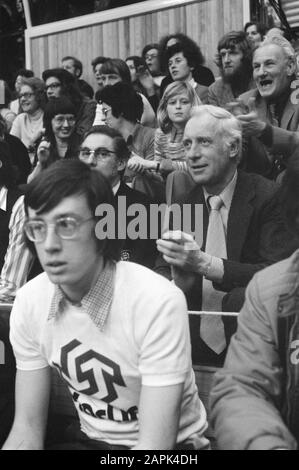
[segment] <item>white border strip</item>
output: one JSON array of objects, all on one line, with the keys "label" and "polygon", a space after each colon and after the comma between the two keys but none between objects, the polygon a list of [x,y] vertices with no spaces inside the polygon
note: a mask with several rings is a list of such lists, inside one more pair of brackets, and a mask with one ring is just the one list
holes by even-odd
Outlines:
[{"label": "white border strip", "polygon": [[250,13],[250,0],[243,0],[243,26],[248,22],[252,21],[251,20]]},{"label": "white border strip", "polygon": [[207,315],[214,316],[212,315],[223,316],[229,316],[236,317],[240,314],[237,312],[228,312],[210,311],[190,311],[189,309],[188,314],[197,315]]},{"label": "white border strip", "polygon": [[94,13],[78,17],[28,28],[27,33],[27,37],[28,39],[70,30],[82,27],[90,26],[124,18],[141,15],[147,13],[194,3],[199,0],[147,0],[147,1],[101,12]]}]

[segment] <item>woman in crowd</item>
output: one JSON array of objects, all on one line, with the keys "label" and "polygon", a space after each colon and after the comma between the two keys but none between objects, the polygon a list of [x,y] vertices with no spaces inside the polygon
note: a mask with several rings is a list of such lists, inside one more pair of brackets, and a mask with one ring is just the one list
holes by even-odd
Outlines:
[{"label": "woman in crowd", "polygon": [[[130,71],[128,65],[123,60],[119,59],[108,59],[102,66],[101,70],[103,86],[113,85],[121,81],[128,84],[132,84]],[[140,94],[143,102],[144,110],[141,119],[141,124],[151,127],[155,127],[156,121],[155,114],[152,107],[146,97],[142,94]],[[97,110],[97,115],[93,125],[103,124],[103,116],[101,110],[101,104]],[[96,96],[96,100],[99,95],[97,91]]]},{"label": "woman in crowd", "polygon": [[23,79],[33,77],[34,75],[33,71],[28,69],[19,69],[16,74],[15,79],[15,85],[16,99],[12,99],[14,100],[10,102],[10,108],[16,115],[21,113],[22,111],[21,106],[20,108],[19,96],[20,90],[23,83]]},{"label": "woman in crowd", "polygon": [[198,96],[192,87],[188,83],[179,81],[171,84],[167,87],[161,100],[158,110],[157,116],[159,128],[155,131],[155,161],[142,159],[134,160],[136,164],[132,169],[136,171],[153,170],[157,171],[165,177],[174,170],[187,171],[187,166],[184,153],[183,137],[185,126],[191,115],[191,111],[194,106],[198,106],[202,104]]},{"label": "woman in crowd", "polygon": [[267,27],[261,23],[255,22],[249,22],[245,24],[244,30],[251,45],[253,49],[254,48],[260,45],[263,40],[265,36],[267,31]]},{"label": "woman in crowd", "polygon": [[82,141],[84,135],[91,127],[94,119],[96,107],[96,102],[82,95],[80,91],[75,77],[70,73],[68,71],[61,68],[57,68],[55,69],[48,69],[43,72],[42,77],[46,86],[46,92],[48,99],[64,97],[68,98],[73,104],[75,108],[76,115],[75,132]]},{"label": "woman in crowd", "polygon": [[44,121],[45,135],[38,146],[36,158],[36,165],[33,171],[29,176],[28,183],[43,170],[55,161],[61,158],[73,158],[77,156],[78,150],[80,143],[80,139],[75,132],[76,116],[75,106],[65,97],[51,99],[46,106],[44,116]]},{"label": "woman in crowd", "polygon": [[199,47],[192,39],[185,35],[180,33],[169,35],[161,39],[159,46],[159,60],[161,67],[161,71],[168,75],[162,81],[160,89],[161,97],[165,89],[173,80],[168,69],[168,55],[167,57],[168,48],[178,43],[185,47],[194,58],[194,67],[192,71],[192,76],[197,83],[204,86],[209,86],[215,81],[214,76],[211,70],[203,65],[204,63],[204,57]]},{"label": "woman in crowd", "polygon": [[43,134],[43,120],[44,108],[46,100],[45,93],[45,86],[43,81],[35,77],[28,78],[24,78],[20,90],[19,98],[23,112],[17,116],[12,125],[10,133],[21,140],[27,149],[32,164],[34,159],[36,142],[40,139]]}]

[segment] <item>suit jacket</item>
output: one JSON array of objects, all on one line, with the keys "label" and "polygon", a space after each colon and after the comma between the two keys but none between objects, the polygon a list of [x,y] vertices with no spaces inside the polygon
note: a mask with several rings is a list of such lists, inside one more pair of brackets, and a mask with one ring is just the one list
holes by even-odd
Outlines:
[{"label": "suit jacket", "polygon": [[[227,103],[233,102],[237,99],[233,92],[230,84],[225,82],[220,76],[214,83],[209,86],[208,93],[208,104],[225,108]],[[252,81],[247,88],[253,88],[254,85]]]},{"label": "suit jacket", "polygon": [[[126,208],[133,204],[141,204],[147,209],[147,239],[141,239],[133,240],[128,237],[123,241],[122,250],[122,259],[141,264],[149,268],[153,268],[157,255],[156,240],[150,240],[150,204],[153,202],[144,194],[131,188],[122,181],[115,197],[116,208],[117,206],[118,197],[122,196],[126,198]],[[126,216],[126,229],[129,224],[135,217],[131,216]]]},{"label": "suit jacket", "polygon": [[287,101],[283,111],[279,127],[273,126],[269,121],[267,114],[267,104],[265,99],[261,97],[257,89],[241,94],[239,99],[247,105],[250,98],[254,97],[258,115],[260,119],[268,124],[266,131],[258,138],[252,137],[249,141],[248,151],[246,157],[244,156],[245,161],[243,166],[248,171],[253,171],[268,177],[276,176],[273,167],[273,162],[270,161],[265,146],[269,148],[274,159],[277,158],[285,162],[299,144],[299,105],[292,101],[292,93]]},{"label": "suit jacket", "polygon": [[[245,288],[255,273],[263,268],[287,257],[297,248],[298,243],[287,229],[283,220],[277,192],[279,185],[258,175],[246,173],[240,170],[238,174],[237,181],[228,217],[227,232],[227,259],[223,260],[224,268],[224,275],[221,283],[214,283],[215,288],[227,293],[223,300],[224,311],[239,311],[244,301]],[[192,354],[194,363],[202,362],[219,366],[223,363],[225,353],[218,356],[205,345],[199,337],[200,320],[198,316],[190,317],[191,331]],[[188,195],[183,202],[187,204],[203,204],[203,252],[205,247],[209,217],[202,188],[197,185]],[[201,310],[202,302],[202,276],[197,275],[195,285],[186,295],[189,310]],[[236,319],[227,319],[225,323],[226,335],[228,340],[236,327]]]}]

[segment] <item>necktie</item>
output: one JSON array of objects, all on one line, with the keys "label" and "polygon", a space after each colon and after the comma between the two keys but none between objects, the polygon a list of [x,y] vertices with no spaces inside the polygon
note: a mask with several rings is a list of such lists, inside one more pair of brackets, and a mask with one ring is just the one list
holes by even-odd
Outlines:
[{"label": "necktie", "polygon": [[[205,252],[213,256],[221,258],[227,258],[226,239],[224,227],[220,211],[223,204],[222,199],[218,196],[212,196],[207,200],[210,207],[209,223],[208,227]],[[226,345],[224,330],[224,326],[220,316],[208,315],[203,315],[201,319],[200,335],[203,341],[214,351],[219,354],[225,349]],[[225,294],[214,289],[212,282],[204,278],[203,278],[202,301],[202,309],[208,311],[222,311],[222,299]]]}]

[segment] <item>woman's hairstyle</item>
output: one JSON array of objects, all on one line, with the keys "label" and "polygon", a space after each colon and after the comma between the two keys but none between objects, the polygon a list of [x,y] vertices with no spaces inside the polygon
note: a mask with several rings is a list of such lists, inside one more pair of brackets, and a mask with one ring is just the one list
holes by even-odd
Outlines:
[{"label": "woman's hairstyle", "polygon": [[123,82],[119,82],[111,86],[107,86],[103,88],[103,90],[96,92],[96,99],[111,106],[112,111],[112,115],[117,118],[121,116],[125,119],[129,121],[134,123],[140,121],[143,111],[143,102],[141,96],[134,90],[133,86]]},{"label": "woman's hairstyle", "polygon": [[[61,160],[54,163],[47,169],[42,172],[28,184],[24,200],[26,214],[28,217],[28,207],[32,208],[38,214],[49,212],[57,206],[65,198],[75,196],[84,196],[91,212],[96,220],[98,219],[95,215],[97,207],[102,204],[114,206],[114,198],[111,187],[107,179],[97,171],[90,168],[84,163],[78,160]],[[117,261],[120,257],[120,241],[108,239],[103,240],[97,239],[99,251],[103,254],[104,258]],[[29,247],[34,250],[33,243],[28,242]]]},{"label": "woman's hairstyle", "polygon": [[122,60],[117,58],[113,59],[109,59],[103,63],[101,70],[102,75],[103,74],[118,74],[123,82],[130,84],[131,84],[131,76],[129,68],[126,63]]},{"label": "woman's hairstyle", "polygon": [[159,47],[159,59],[162,73],[168,73],[168,58],[167,51],[168,49],[167,44],[170,39],[174,39],[186,49],[189,51],[189,54],[192,58],[192,62],[198,66],[204,64],[204,57],[199,47],[191,38],[184,34],[180,33],[175,33],[177,34],[172,34],[164,37],[160,40]]},{"label": "woman's hairstyle", "polygon": [[299,177],[299,149],[297,148],[290,158],[287,163],[287,167],[282,183],[281,188],[279,192],[280,200],[287,224],[291,231],[299,238],[299,183],[298,185]]},{"label": "woman's hairstyle", "polygon": [[70,100],[67,97],[63,96],[59,98],[51,98],[46,105],[44,112],[43,121],[43,125],[45,129],[45,135],[47,139],[51,142],[51,144],[56,146],[55,138],[52,127],[52,120],[56,115],[63,114],[73,114],[76,118],[76,110],[74,106]]},{"label": "woman's hairstyle", "polygon": [[114,150],[118,159],[127,161],[130,157],[131,153],[124,139],[118,131],[105,125],[98,125],[92,127],[84,136],[84,141],[89,135],[96,134],[100,134],[104,135],[113,139],[113,144]]},{"label": "woman's hairstyle", "polygon": [[45,108],[46,102],[47,101],[45,91],[45,83],[40,79],[36,77],[31,77],[27,78],[23,78],[21,88],[25,85],[29,86],[34,94],[37,102],[40,108],[43,109]]},{"label": "woman's hairstyle", "polygon": [[191,103],[192,107],[198,106],[202,104],[200,99],[194,89],[189,83],[177,81],[167,86],[161,99],[157,112],[157,118],[158,124],[161,129],[165,134],[171,131],[173,125],[172,121],[170,121],[167,110],[167,105],[169,100],[179,95],[179,94],[186,93]]},{"label": "woman's hairstyle", "polygon": [[74,77],[71,73],[66,70],[62,68],[56,68],[50,69],[44,71],[42,75],[44,82],[46,82],[48,78],[53,77],[57,78],[61,84],[61,94],[67,97],[74,105],[77,113],[78,113],[83,101],[83,96],[80,91],[77,81],[76,77]]},{"label": "woman's hairstyle", "polygon": [[150,43],[152,44],[148,44],[143,48],[142,52],[142,56],[145,60],[145,57],[148,51],[149,51],[153,49],[157,49],[155,50],[159,51],[159,44],[157,43]]}]

